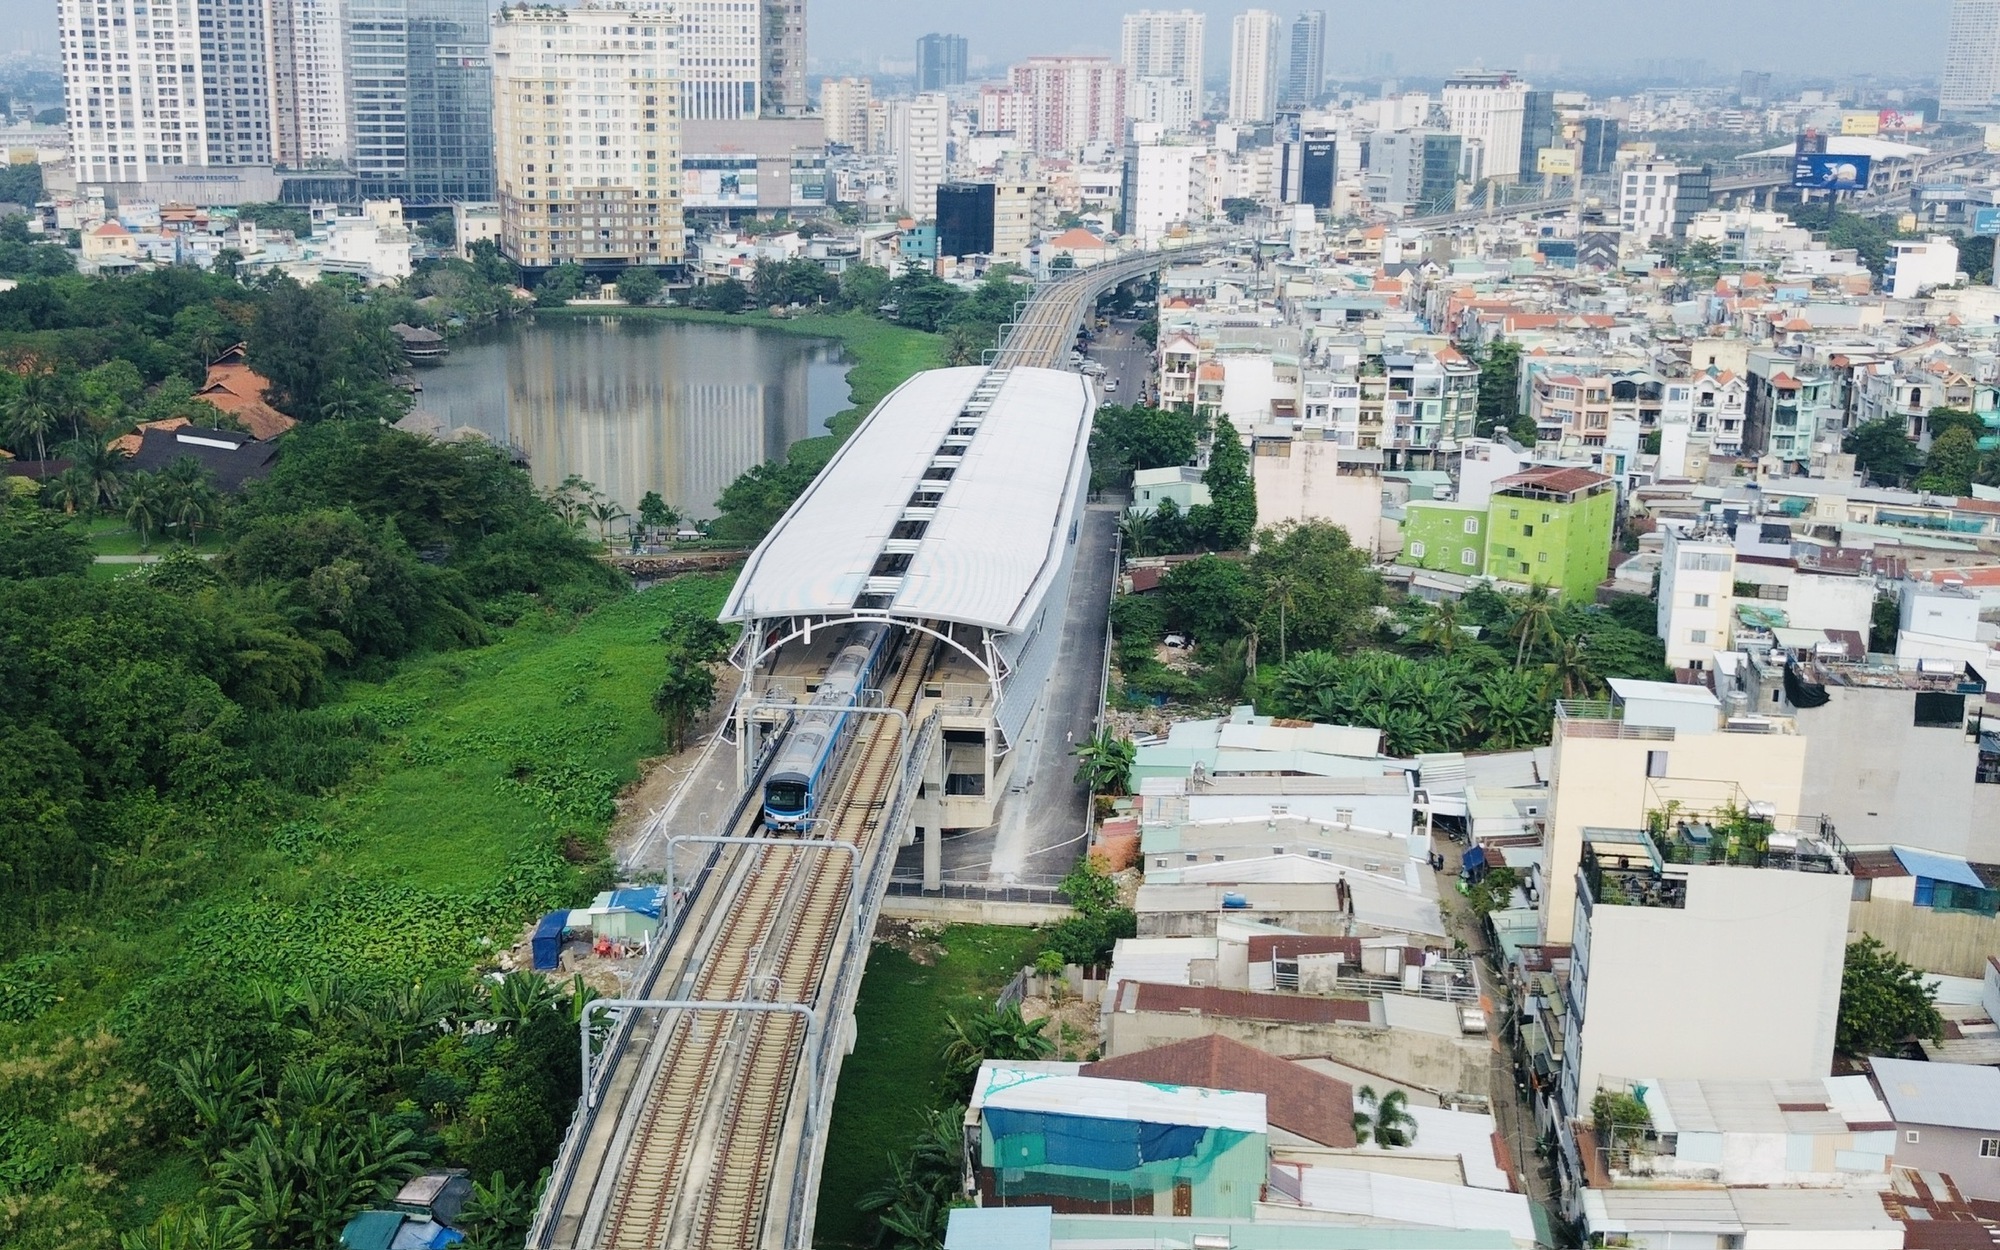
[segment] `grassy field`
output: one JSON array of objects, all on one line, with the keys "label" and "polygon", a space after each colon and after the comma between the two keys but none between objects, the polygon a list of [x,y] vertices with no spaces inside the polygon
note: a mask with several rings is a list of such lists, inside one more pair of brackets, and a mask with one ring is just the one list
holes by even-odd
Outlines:
[{"label": "grassy field", "polygon": [[[176,1029],[181,987],[222,976],[241,986],[328,975],[377,984],[474,966],[511,942],[535,911],[574,902],[593,885],[586,870],[564,861],[564,849],[596,854],[609,820],[613,795],[660,746],[660,727],[650,701],[661,675],[659,631],[677,611],[715,612],[734,575],[686,577],[623,599],[573,623],[523,623],[483,649],[417,658],[380,685],[353,683],[322,715],[335,719],[360,711],[378,739],[352,777],[332,793],[284,812],[248,813],[240,824],[224,822],[173,860],[148,859],[142,871],[106,874],[95,910],[71,916],[46,939],[65,962],[59,1000],[24,1023],[0,1023],[0,1101],[29,1057],[92,1034],[108,1022],[156,1031]],[[110,1172],[106,1205],[127,1228],[165,1201],[190,1199],[199,1174],[181,1150],[167,1146],[123,1155]],[[107,1077],[82,1079],[57,1096],[73,1116],[102,1099]]]},{"label": "grassy field", "polygon": [[815,1241],[826,1248],[869,1245],[867,1218],[853,1206],[856,1199],[876,1188],[889,1176],[888,1155],[904,1147],[917,1131],[924,1110],[940,1105],[946,1093],[943,1059],[947,1017],[988,1006],[1013,975],[1039,951],[1043,939],[1036,930],[993,926],[952,926],[940,936],[946,954],[933,966],[916,963],[900,950],[877,944],[871,956],[856,1008],[857,1041],[854,1052],[845,1061],[835,1103],[820,1191]]},{"label": "grassy field", "polygon": [[[84,520],[80,519],[74,523],[78,531],[87,535],[96,555],[135,555],[141,553],[139,535],[122,517],[99,516]],[[156,530],[151,536],[148,552],[160,556],[176,546],[186,546],[176,536]],[[223,544],[220,535],[213,529],[204,529],[198,535],[194,549],[201,552],[218,551]]]}]

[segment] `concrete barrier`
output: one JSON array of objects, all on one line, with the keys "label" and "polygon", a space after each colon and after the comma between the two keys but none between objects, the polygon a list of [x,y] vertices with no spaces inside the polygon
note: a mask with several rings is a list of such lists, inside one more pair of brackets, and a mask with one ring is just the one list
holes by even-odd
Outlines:
[{"label": "concrete barrier", "polygon": [[1009,902],[974,899],[892,895],[884,899],[880,912],[881,917],[905,920],[920,920],[959,924],[978,924],[1029,927],[1059,923],[1075,914],[1070,907],[1062,905]]}]

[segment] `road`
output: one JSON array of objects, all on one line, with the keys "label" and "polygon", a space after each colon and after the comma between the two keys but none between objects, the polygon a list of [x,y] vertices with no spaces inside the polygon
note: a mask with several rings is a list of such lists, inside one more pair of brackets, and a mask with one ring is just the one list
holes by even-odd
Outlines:
[{"label": "road", "polygon": [[[1111,323],[1107,331],[1093,341],[1087,355],[1106,367],[1106,374],[1097,380],[1100,403],[1127,405],[1138,404],[1152,384],[1153,360],[1151,350],[1136,335],[1136,321],[1119,320]],[[1104,384],[1114,379],[1119,383],[1116,391],[1106,392]]]}]

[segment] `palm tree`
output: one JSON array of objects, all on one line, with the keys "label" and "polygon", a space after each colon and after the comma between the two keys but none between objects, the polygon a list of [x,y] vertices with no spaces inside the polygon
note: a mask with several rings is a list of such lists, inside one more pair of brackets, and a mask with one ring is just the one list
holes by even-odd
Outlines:
[{"label": "palm tree", "polygon": [[609,525],[616,520],[630,516],[613,501],[601,500],[593,503],[587,509],[590,516],[598,522],[602,541],[609,543]]},{"label": "palm tree", "polygon": [[128,458],[125,452],[95,438],[78,438],[58,449],[62,455],[72,460],[75,469],[87,472],[93,484],[93,506],[99,503],[109,505],[117,502],[122,480],[122,467]]},{"label": "palm tree", "polygon": [[180,486],[174,492],[169,509],[169,519],[181,527],[184,539],[191,547],[197,540],[198,527],[215,519],[221,507],[221,495],[204,482],[191,485]]},{"label": "palm tree", "polygon": [[336,378],[323,389],[320,406],[320,416],[332,420],[348,419],[361,414],[364,409],[364,398],[360,390],[350,378],[344,376]]},{"label": "palm tree", "polygon": [[1418,640],[1448,658],[1465,639],[1457,603],[1449,599],[1434,606],[1418,632]]},{"label": "palm tree", "polygon": [[1353,1123],[1357,1144],[1366,1144],[1371,1141],[1384,1149],[1407,1147],[1414,1144],[1417,1134],[1417,1122],[1407,1109],[1407,1096],[1402,1090],[1393,1090],[1380,1096],[1367,1084],[1355,1090],[1357,1107],[1353,1115]]},{"label": "palm tree", "polygon": [[1093,792],[1103,794],[1126,794],[1129,790],[1132,769],[1136,759],[1136,746],[1130,738],[1117,734],[1107,726],[1090,739],[1074,748],[1073,753],[1080,761],[1075,775],[1076,784],[1087,785]]},{"label": "palm tree", "polygon": [[80,512],[88,514],[94,507],[97,500],[97,488],[88,471],[80,466],[73,465],[50,481],[47,490],[49,501],[62,509],[65,515],[73,516]]},{"label": "palm tree", "polygon": [[157,474],[142,471],[130,475],[123,494],[124,518],[139,534],[141,551],[149,550],[151,534],[160,524],[167,512],[167,491]]},{"label": "palm tree", "polygon": [[1587,636],[1573,636],[1557,639],[1552,661],[1547,666],[1549,691],[1565,699],[1581,699],[1591,695],[1599,688],[1599,681],[1591,666]]},{"label": "palm tree", "polygon": [[1288,658],[1287,635],[1287,613],[1296,607],[1296,596],[1300,583],[1298,578],[1291,572],[1276,573],[1266,580],[1264,588],[1267,602],[1277,608],[1279,625],[1280,663],[1284,664]]},{"label": "palm tree", "polygon": [[17,390],[4,403],[4,418],[11,436],[21,440],[33,439],[37,460],[46,460],[46,435],[61,420],[53,375],[45,372],[24,374]]},{"label": "palm tree", "polygon": [[1515,666],[1517,670],[1523,666],[1528,652],[1540,641],[1556,641],[1555,618],[1557,604],[1545,587],[1538,585],[1517,600],[1516,613],[1510,631],[1517,640],[1517,654]]}]

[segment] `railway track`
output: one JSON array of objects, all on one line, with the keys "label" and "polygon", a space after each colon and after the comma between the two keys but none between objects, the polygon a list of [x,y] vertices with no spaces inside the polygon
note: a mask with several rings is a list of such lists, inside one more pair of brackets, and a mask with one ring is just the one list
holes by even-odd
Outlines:
[{"label": "railway track", "polygon": [[[801,1070],[813,1067],[806,1024],[798,1015],[681,1012],[654,1037],[646,1057],[645,1092],[620,1157],[604,1159],[608,1183],[591,1187],[602,1218],[582,1220],[570,1245],[636,1250],[685,1245],[725,1250],[783,1244],[782,1227],[767,1235],[773,1183]],[[647,987],[646,992],[717,1001],[750,999],[818,1005],[828,954],[839,937],[855,883],[851,857],[816,849],[742,848],[698,926],[696,970],[675,986]],[[864,717],[845,766],[848,776],[835,817],[814,836],[853,845],[867,858],[894,780],[900,738],[886,717]],[[920,637],[909,643],[886,693],[889,706],[913,712],[931,656],[931,644]],[[755,825],[755,806],[737,831]]]}]

